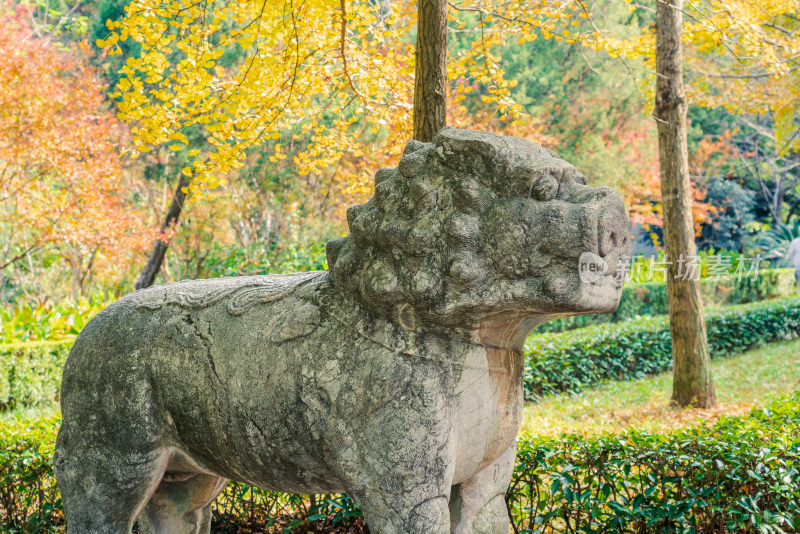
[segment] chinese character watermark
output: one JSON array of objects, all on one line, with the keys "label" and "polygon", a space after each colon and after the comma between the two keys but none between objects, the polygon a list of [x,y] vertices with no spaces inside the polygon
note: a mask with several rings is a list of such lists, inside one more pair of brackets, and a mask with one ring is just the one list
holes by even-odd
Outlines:
[{"label": "chinese character watermark", "polygon": [[[735,259],[727,255],[716,255],[703,257],[698,255],[689,256],[681,255],[675,260],[665,256],[621,256],[615,266],[613,275],[619,280],[623,279],[627,282],[641,282],[664,281],[669,276],[686,281],[697,281],[702,278],[711,279],[716,282],[733,280],[740,281],[744,278],[758,279],[758,273],[762,259],[760,255],[750,257],[740,256]],[[608,275],[609,264],[597,254],[586,252],[579,257],[579,275],[582,282],[590,284]]]}]

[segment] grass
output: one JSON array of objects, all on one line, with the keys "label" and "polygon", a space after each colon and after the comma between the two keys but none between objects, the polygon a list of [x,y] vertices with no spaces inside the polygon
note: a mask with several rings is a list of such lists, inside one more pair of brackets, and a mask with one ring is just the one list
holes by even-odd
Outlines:
[{"label": "grass", "polygon": [[714,409],[680,409],[669,404],[672,387],[672,376],[670,372],[639,380],[622,382],[608,382],[595,389],[572,395],[562,395],[543,398],[537,403],[526,403],[520,435],[553,436],[563,432],[590,435],[617,433],[627,428],[657,432],[669,431],[703,421],[712,422],[722,415],[737,415],[745,413],[755,406],[764,404],[776,396],[800,389],[800,339],[766,345],[732,357],[711,360],[712,373],[718,404]]}]

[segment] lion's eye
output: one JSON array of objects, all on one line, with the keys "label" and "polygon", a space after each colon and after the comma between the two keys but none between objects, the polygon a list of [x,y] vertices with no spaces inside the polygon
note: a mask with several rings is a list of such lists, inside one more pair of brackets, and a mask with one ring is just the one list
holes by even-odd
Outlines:
[{"label": "lion's eye", "polygon": [[549,173],[545,173],[533,182],[530,189],[530,197],[531,197],[538,201],[548,201],[553,199],[558,192],[559,184],[557,179]]}]

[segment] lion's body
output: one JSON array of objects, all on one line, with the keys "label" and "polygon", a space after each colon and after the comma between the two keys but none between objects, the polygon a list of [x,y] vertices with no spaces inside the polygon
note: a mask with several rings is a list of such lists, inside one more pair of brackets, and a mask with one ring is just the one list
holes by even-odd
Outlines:
[{"label": "lion's body", "polygon": [[[397,472],[424,474],[423,478],[452,485],[466,481],[491,464],[513,446],[522,404],[522,360],[520,352],[482,347],[466,340],[448,340],[432,334],[419,335],[365,313],[353,302],[344,301],[331,289],[326,272],[281,278],[291,289],[275,296],[262,284],[262,296],[243,309],[231,305],[272,277],[257,277],[251,286],[227,279],[171,284],[134,293],[102,312],[78,338],[64,373],[64,428],[59,439],[59,480],[75,477],[73,484],[96,479],[64,462],[77,438],[101,445],[134,431],[136,440],[127,440],[128,454],[154,461],[132,466],[126,475],[134,486],[140,477],[149,482],[153,464],[159,464],[167,479],[184,480],[199,473],[246,482],[260,487],[301,494],[381,490],[400,499],[428,486],[413,476],[397,477]],[[81,408],[89,403],[97,408],[89,414]],[[390,517],[392,509],[372,510]],[[192,302],[181,298],[182,294],[196,296]]]},{"label": "lion's body", "polygon": [[[552,153],[526,140],[446,128],[429,144],[410,142],[397,169],[377,173],[375,199],[347,211],[352,235],[327,243],[329,272],[192,281],[154,287],[127,296],[98,315],[81,333],[67,362],[62,383],[63,424],[58,437],[54,464],[71,534],[100,533],[127,534],[143,509],[151,530],[159,534],[209,533],[211,502],[230,478],[281,491],[304,493],[346,491],[354,497],[374,534],[508,534],[509,521],[503,497],[512,473],[522,401],[523,342],[534,326],[557,316],[614,310],[622,284],[613,274],[630,247],[627,221],[619,195],[608,189],[586,187],[584,176]],[[601,262],[606,267],[587,283],[577,274],[581,256]]]}]

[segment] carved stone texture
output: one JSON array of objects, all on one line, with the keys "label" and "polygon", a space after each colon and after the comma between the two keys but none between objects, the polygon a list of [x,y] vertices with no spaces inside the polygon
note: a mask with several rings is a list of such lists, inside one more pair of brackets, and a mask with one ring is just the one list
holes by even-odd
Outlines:
[{"label": "carved stone texture", "polygon": [[[62,385],[62,423],[53,461],[70,533],[128,533],[141,512],[154,533],[209,532],[210,503],[229,479],[295,494],[349,492],[361,507],[371,531],[377,534],[422,533],[508,533],[509,524],[503,497],[512,472],[522,404],[523,342],[532,329],[543,322],[566,315],[614,311],[622,286],[616,275],[619,258],[629,253],[629,225],[621,199],[612,189],[587,187],[583,175],[552,152],[529,141],[473,131],[446,128],[431,143],[409,142],[397,169],[377,171],[374,198],[347,211],[351,235],[328,243],[329,272],[191,281],[143,289],[125,297],[94,317],[77,339],[65,367]],[[581,255],[601,264],[588,279],[578,272]]]}]

